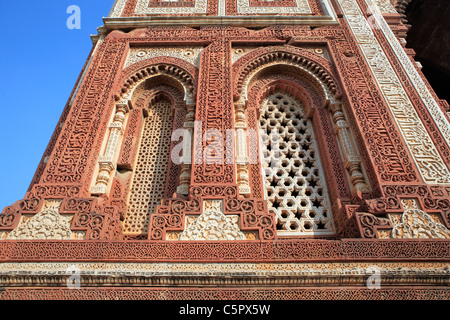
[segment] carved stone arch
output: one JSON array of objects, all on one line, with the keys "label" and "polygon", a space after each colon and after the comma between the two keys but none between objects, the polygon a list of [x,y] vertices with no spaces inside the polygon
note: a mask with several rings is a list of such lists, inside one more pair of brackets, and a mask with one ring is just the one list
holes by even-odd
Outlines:
[{"label": "carved stone arch", "polygon": [[131,99],[135,94],[135,90],[139,88],[143,83],[149,83],[149,79],[155,78],[158,79],[164,79],[166,83],[171,83],[174,87],[183,88],[184,98],[187,104],[195,104],[195,98],[197,87],[196,82],[198,74],[197,68],[193,65],[183,60],[172,57],[157,57],[144,60],[130,66],[123,70],[119,82],[119,88],[114,96],[117,101]]},{"label": "carved stone arch", "polygon": [[267,96],[277,90],[283,91],[291,95],[303,103],[307,113],[309,114],[318,108],[325,107],[327,104],[327,98],[324,92],[312,81],[306,76],[300,76],[297,74],[284,73],[282,68],[275,67],[278,73],[271,72],[269,67],[266,73],[260,75],[254,82],[250,84],[248,96],[253,98],[248,99],[247,108],[254,108],[259,109],[262,102]]},{"label": "carved stone arch", "polygon": [[182,84],[182,83],[172,77],[165,75],[156,75],[146,79],[135,86],[126,97],[131,100],[132,104],[136,104],[137,100],[145,97],[146,99],[150,97],[155,98],[158,94],[162,94],[173,103],[178,102],[177,107],[180,106],[179,102],[186,103],[186,88]]},{"label": "carved stone arch", "polygon": [[[323,140],[324,149],[334,156],[327,156],[326,159],[331,158],[337,166],[330,166],[327,170],[337,173],[336,171],[340,172],[342,168],[338,164],[343,162],[339,156],[339,150],[335,139],[331,138],[335,133],[331,117],[329,115],[329,111],[325,108],[323,97],[315,93],[315,89],[312,85],[300,78],[295,78],[284,75],[277,74],[259,79],[250,90],[249,96],[250,98],[247,109],[248,113],[252,109],[256,110],[256,114],[259,118],[261,105],[264,99],[275,92],[283,92],[289,95],[299,101],[304,109],[307,117],[315,124],[314,128],[319,141]],[[341,198],[349,197],[349,188],[341,188],[337,196]],[[343,175],[339,180],[340,184],[347,181]],[[324,138],[330,136],[329,140]]]},{"label": "carved stone arch", "polygon": [[175,98],[174,95],[171,94],[167,92],[167,88],[168,90],[170,88],[168,87],[164,88],[158,88],[158,90],[155,90],[149,98],[148,104],[147,102],[144,106],[149,106],[157,103],[163,100],[164,100],[168,101],[174,108],[179,107],[180,107],[179,101],[181,100]]},{"label": "carved stone arch", "polygon": [[171,103],[173,108],[182,108],[186,109],[188,106],[186,105],[184,88],[178,83],[172,83],[173,79],[162,76],[158,76],[150,79],[142,83],[135,89],[131,100],[133,107],[142,109],[147,114],[150,106],[162,99],[164,99]]},{"label": "carved stone arch", "polygon": [[334,73],[334,69],[330,62],[325,59],[314,54],[307,50],[295,47],[287,46],[280,47],[276,46],[273,47],[259,48],[241,57],[233,66],[234,82],[234,100],[237,101],[241,100],[246,101],[249,86],[253,79],[262,71],[272,66],[283,67],[290,67],[294,70],[292,74],[299,73],[315,79],[316,84],[319,88],[323,88],[323,91],[327,97],[332,99],[335,96],[340,96],[342,91],[335,79]]},{"label": "carved stone arch", "polygon": [[335,101],[334,95],[339,95],[340,91],[334,79],[328,70],[333,70],[332,66],[327,60],[312,53],[306,50],[290,46],[275,46],[271,47],[258,48],[243,56],[233,65],[234,85],[235,117],[235,126],[237,134],[236,148],[237,150],[236,155],[237,179],[240,185],[240,193],[247,196],[252,192],[248,180],[248,160],[246,140],[246,132],[245,110],[247,106],[248,96],[248,90],[261,78],[275,74],[282,74],[286,77],[307,79],[312,86],[316,87],[316,90],[312,90],[316,96],[321,96],[322,106],[328,100]]},{"label": "carved stone arch", "polygon": [[119,82],[119,87],[114,95],[116,101],[115,110],[109,128],[109,132],[106,136],[106,141],[102,152],[98,160],[98,165],[95,176],[90,189],[92,195],[102,195],[108,193],[111,187],[112,181],[112,174],[117,169],[118,153],[120,145],[128,143],[124,139],[123,134],[126,126],[130,127],[127,122],[130,117],[129,112],[134,108],[133,104],[143,91],[159,85],[169,85],[179,90],[184,96],[183,100],[186,107],[189,120],[195,116],[195,80],[198,72],[195,66],[183,60],[171,57],[157,57],[141,61],[123,70]]},{"label": "carved stone arch", "polygon": [[[176,114],[173,130],[181,128],[184,126],[189,130],[193,125],[195,118],[195,107],[198,73],[198,69],[193,65],[183,60],[173,57],[156,57],[141,61],[130,66],[122,71],[119,83],[121,86],[115,95],[115,99],[121,101],[129,101],[133,107],[142,108],[144,115],[148,115],[148,107],[157,101],[159,97],[165,97],[171,102]],[[184,167],[184,178],[186,183],[188,171],[191,169],[189,164],[189,169]],[[191,162],[184,159],[184,162]]]}]

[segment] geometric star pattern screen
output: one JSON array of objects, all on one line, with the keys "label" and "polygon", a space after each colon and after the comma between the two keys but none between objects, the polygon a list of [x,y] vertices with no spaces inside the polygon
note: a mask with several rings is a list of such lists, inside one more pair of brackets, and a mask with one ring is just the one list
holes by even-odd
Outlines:
[{"label": "geometric star pattern screen", "polygon": [[263,102],[260,115],[259,123],[261,155],[264,178],[265,191],[269,210],[276,216],[278,236],[329,236],[335,233],[323,172],[310,120],[306,118],[304,110],[300,102],[285,93],[278,91],[268,96]]}]

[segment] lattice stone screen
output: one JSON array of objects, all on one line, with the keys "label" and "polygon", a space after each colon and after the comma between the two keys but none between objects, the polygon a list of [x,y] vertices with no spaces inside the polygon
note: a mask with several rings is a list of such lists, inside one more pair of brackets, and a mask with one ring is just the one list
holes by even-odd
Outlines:
[{"label": "lattice stone screen", "polygon": [[127,214],[124,221],[124,235],[138,235],[148,233],[148,226],[150,214],[154,213],[164,196],[166,177],[170,159],[170,152],[171,140],[174,118],[173,111],[169,102],[163,100],[158,102],[150,107],[149,114],[145,121],[139,148],[136,166],[133,175],[133,180],[130,192],[129,204]]},{"label": "lattice stone screen", "polygon": [[262,160],[266,197],[268,201],[269,210],[275,214],[277,221],[278,236],[293,236],[334,235],[334,229],[330,207],[323,173],[311,123],[306,117],[302,104],[292,97],[282,92],[275,92],[263,101],[259,123],[260,132]]}]

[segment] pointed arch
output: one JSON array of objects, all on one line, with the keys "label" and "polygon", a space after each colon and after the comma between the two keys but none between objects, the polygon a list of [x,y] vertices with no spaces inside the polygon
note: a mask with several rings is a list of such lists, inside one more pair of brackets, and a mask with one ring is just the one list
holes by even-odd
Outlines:
[{"label": "pointed arch", "polygon": [[234,85],[234,101],[242,100],[246,101],[248,97],[248,89],[253,81],[258,78],[257,75],[268,68],[275,66],[278,68],[291,68],[290,73],[316,80],[312,81],[319,91],[328,99],[342,95],[342,90],[336,80],[334,68],[329,61],[324,58],[314,54],[307,50],[291,46],[274,46],[259,48],[243,56],[233,65]]},{"label": "pointed arch", "polygon": [[135,90],[143,83],[148,81],[153,78],[162,78],[177,87],[183,88],[185,104],[195,104],[194,96],[195,97],[197,88],[196,79],[198,79],[198,69],[193,65],[183,60],[173,57],[157,57],[147,59],[134,64],[123,70],[122,74],[119,81],[119,86],[115,94],[115,98],[117,101],[125,99],[131,99],[135,94]]},{"label": "pointed arch", "polygon": [[[327,190],[330,209],[339,201],[350,201],[354,192],[369,189],[362,162],[359,157],[356,145],[339,100],[341,90],[333,74],[333,68],[327,60],[306,50],[288,46],[280,47],[259,48],[242,57],[234,65],[235,103],[236,122],[250,131],[259,131],[262,113],[261,108],[270,103],[274,93],[279,93],[279,100],[291,101],[292,106],[303,110],[297,116],[301,117],[302,121],[310,123],[309,129],[309,139],[316,141],[317,157],[316,161],[326,184],[322,190]],[[255,144],[249,139],[248,155],[259,158],[255,161],[249,160],[247,171],[240,167],[238,172],[238,183],[247,183],[252,195],[256,197],[268,197],[264,186],[267,182],[264,177],[261,151],[265,148],[258,138]],[[289,219],[285,219],[281,228],[286,235],[296,234],[287,224]],[[287,123],[275,123],[278,119],[272,119],[275,126],[282,130]],[[305,228],[301,233],[298,225],[301,220],[297,219],[297,235],[306,235]],[[314,228],[323,227],[321,219]],[[248,177],[246,182],[239,177],[239,173],[244,177]],[[320,234],[312,232],[313,237]],[[329,235],[334,232],[324,232]],[[279,215],[278,223],[282,220]]]},{"label": "pointed arch", "polygon": [[[191,159],[188,159],[192,145],[192,134],[173,137],[178,129],[193,127],[195,116],[195,98],[197,69],[192,65],[182,60],[170,57],[157,57],[134,64],[123,71],[115,95],[117,112],[114,118],[120,118],[120,124],[115,119],[110,125],[110,132],[104,150],[104,155],[108,154],[107,158],[99,156],[99,167],[96,185],[91,188],[93,193],[100,195],[108,192],[113,175],[126,180],[128,205],[123,215],[123,233],[126,238],[143,238],[148,231],[150,216],[165,199],[186,195],[189,188],[191,172]],[[178,153],[182,160],[173,162],[172,151],[178,143],[184,147]],[[120,117],[116,116],[120,109]]]}]

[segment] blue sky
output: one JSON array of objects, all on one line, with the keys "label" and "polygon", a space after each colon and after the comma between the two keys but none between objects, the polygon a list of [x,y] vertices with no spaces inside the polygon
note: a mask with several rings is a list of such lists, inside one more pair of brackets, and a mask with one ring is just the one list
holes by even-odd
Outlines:
[{"label": "blue sky", "polygon": [[[102,25],[102,17],[107,16],[115,0],[41,0],[37,1],[23,0],[0,0],[0,20],[3,26],[0,56],[0,91],[2,98],[1,112],[3,120],[0,125],[0,210],[23,198],[71,92],[92,47],[90,35],[97,33],[97,27]],[[66,12],[69,5],[77,5],[81,10],[81,30],[68,30],[67,21],[71,15]]]}]

